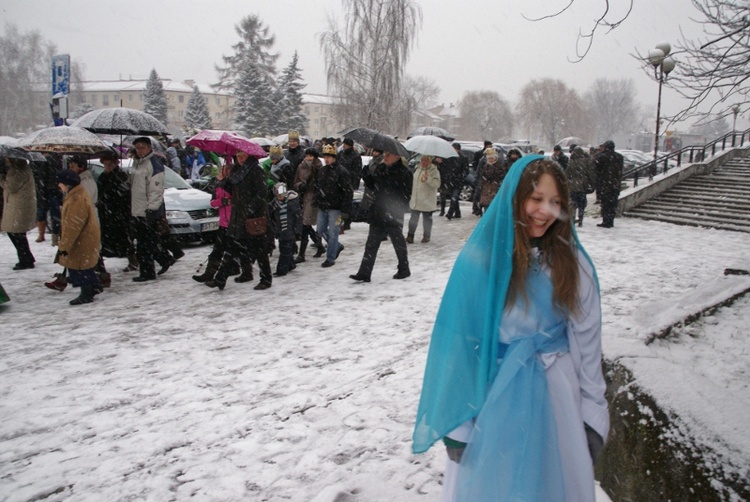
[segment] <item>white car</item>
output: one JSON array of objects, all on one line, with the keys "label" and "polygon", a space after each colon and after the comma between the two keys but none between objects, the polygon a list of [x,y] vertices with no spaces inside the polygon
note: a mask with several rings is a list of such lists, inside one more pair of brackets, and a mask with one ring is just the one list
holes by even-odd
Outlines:
[{"label": "white car", "polygon": [[[165,167],[165,185],[164,198],[167,220],[172,234],[186,241],[212,240],[219,227],[218,210],[210,206],[212,195],[192,187],[181,177],[171,169]],[[103,165],[97,160],[91,160],[89,166],[96,180],[103,171]],[[120,166],[125,172],[129,173],[132,163],[130,159],[123,159]]]}]

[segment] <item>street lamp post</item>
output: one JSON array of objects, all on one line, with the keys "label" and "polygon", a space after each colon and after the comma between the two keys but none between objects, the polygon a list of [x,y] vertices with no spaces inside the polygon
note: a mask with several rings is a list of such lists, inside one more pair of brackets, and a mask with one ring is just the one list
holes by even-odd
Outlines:
[{"label": "street lamp post", "polygon": [[656,160],[658,155],[660,120],[660,114],[662,87],[663,83],[667,76],[675,68],[675,61],[668,56],[671,51],[671,45],[667,42],[660,42],[655,48],[648,52],[648,60],[654,68],[654,75],[658,82],[658,95],[656,117],[654,148],[654,164],[651,170],[649,178],[651,180],[656,171]]},{"label": "street lamp post", "polygon": [[740,110],[740,104],[736,103],[731,107],[733,114],[733,118],[732,139],[732,147],[736,146],[735,145],[736,123],[737,117]]}]

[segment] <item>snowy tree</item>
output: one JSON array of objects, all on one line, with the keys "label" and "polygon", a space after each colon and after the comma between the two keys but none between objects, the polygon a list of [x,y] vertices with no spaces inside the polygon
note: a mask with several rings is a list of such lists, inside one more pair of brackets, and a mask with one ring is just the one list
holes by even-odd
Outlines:
[{"label": "snowy tree", "polygon": [[296,130],[303,134],[306,124],[306,118],[303,112],[303,104],[302,91],[306,85],[302,81],[300,70],[298,66],[298,56],[296,50],[288,66],[284,69],[277,81],[277,87],[273,94],[272,99],[275,111],[269,123],[271,134],[283,134],[290,130]]},{"label": "snowy tree", "polygon": [[460,114],[463,134],[467,137],[495,141],[502,137],[510,136],[513,130],[513,116],[511,108],[507,101],[494,91],[474,91],[465,93],[458,106]]},{"label": "snowy tree", "polygon": [[144,112],[148,113],[157,119],[165,125],[167,125],[167,110],[168,112],[167,102],[162,83],[155,69],[152,69],[144,92]]},{"label": "snowy tree", "polygon": [[271,133],[269,123],[274,112],[274,107],[271,98],[271,83],[263,72],[259,70],[257,65],[253,58],[247,57],[240,67],[236,82],[235,121],[237,127],[251,137],[264,136]]},{"label": "snowy tree", "polygon": [[38,124],[51,124],[50,107],[46,104],[51,98],[51,87],[45,86],[44,97],[40,98],[37,83],[50,81],[52,56],[56,53],[55,45],[45,40],[38,31],[21,32],[14,24],[6,24],[4,32],[0,37],[0,135],[9,135],[30,130]]},{"label": "snowy tree", "polygon": [[234,54],[227,56],[221,56],[225,66],[215,68],[218,73],[218,83],[213,86],[219,90],[236,91],[245,60],[249,57],[253,58],[256,69],[264,79],[273,82],[275,78],[276,70],[275,65],[279,55],[271,52],[275,42],[275,36],[271,35],[267,26],[255,15],[249,15],[242,19],[239,24],[235,26],[235,30],[240,37],[240,41],[232,46]]},{"label": "snowy tree", "polygon": [[414,0],[343,0],[345,25],[342,30],[334,18],[329,19],[329,29],[320,36],[320,44],[324,52],[329,93],[342,99],[341,105],[336,108],[337,117],[341,124],[368,127],[384,131],[397,132],[399,127],[396,123],[396,108],[401,92],[405,66],[422,22],[422,10]]},{"label": "snowy tree", "polygon": [[521,122],[527,129],[529,136],[534,134],[551,146],[564,136],[578,136],[584,138],[590,138],[594,133],[582,101],[575,90],[568,88],[561,80],[546,78],[539,80],[533,80],[523,87],[520,100],[517,106],[517,115]]},{"label": "snowy tree", "polygon": [[70,113],[70,119],[73,120],[81,117],[87,113],[95,109],[93,105],[87,102],[83,102],[75,106]]},{"label": "snowy tree", "polygon": [[594,125],[594,129],[599,139],[610,139],[616,134],[633,132],[637,125],[639,114],[639,106],[636,102],[635,86],[632,79],[600,79],[595,80],[585,97],[588,113]]},{"label": "snowy tree", "polygon": [[207,101],[200,91],[197,85],[194,85],[192,94],[187,104],[184,125],[185,129],[190,133],[194,133],[204,129],[213,129],[212,122],[208,108]]}]

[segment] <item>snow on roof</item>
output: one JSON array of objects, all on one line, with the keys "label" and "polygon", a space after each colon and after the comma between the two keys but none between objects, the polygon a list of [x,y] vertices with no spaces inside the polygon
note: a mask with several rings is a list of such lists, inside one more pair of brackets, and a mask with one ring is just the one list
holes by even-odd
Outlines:
[{"label": "snow on roof", "polygon": [[[144,92],[147,84],[147,80],[118,80],[112,81],[103,80],[99,81],[87,81],[83,82],[83,90],[87,92]],[[229,95],[230,93],[223,91],[217,91],[209,84],[202,84],[198,83],[194,84],[190,81],[184,82],[162,79],[161,81],[165,91],[193,93],[193,85],[197,85],[201,93],[206,94],[210,94]]]}]

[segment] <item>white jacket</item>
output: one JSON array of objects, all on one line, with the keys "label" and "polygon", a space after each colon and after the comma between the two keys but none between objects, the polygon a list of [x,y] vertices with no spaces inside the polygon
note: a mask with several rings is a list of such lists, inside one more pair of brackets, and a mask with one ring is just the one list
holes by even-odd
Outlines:
[{"label": "white jacket", "polygon": [[131,194],[131,214],[135,217],[146,217],[146,210],[159,210],[162,206],[164,202],[164,180],[165,178],[164,167],[160,160],[154,156],[153,152],[142,159],[135,159],[133,165],[133,169],[130,176]]},{"label": "white jacket", "polygon": [[431,212],[436,211],[437,199],[437,192],[441,183],[440,174],[437,167],[432,163],[426,168],[422,168],[420,164],[416,168],[413,177],[412,193],[409,206],[413,211]]}]

